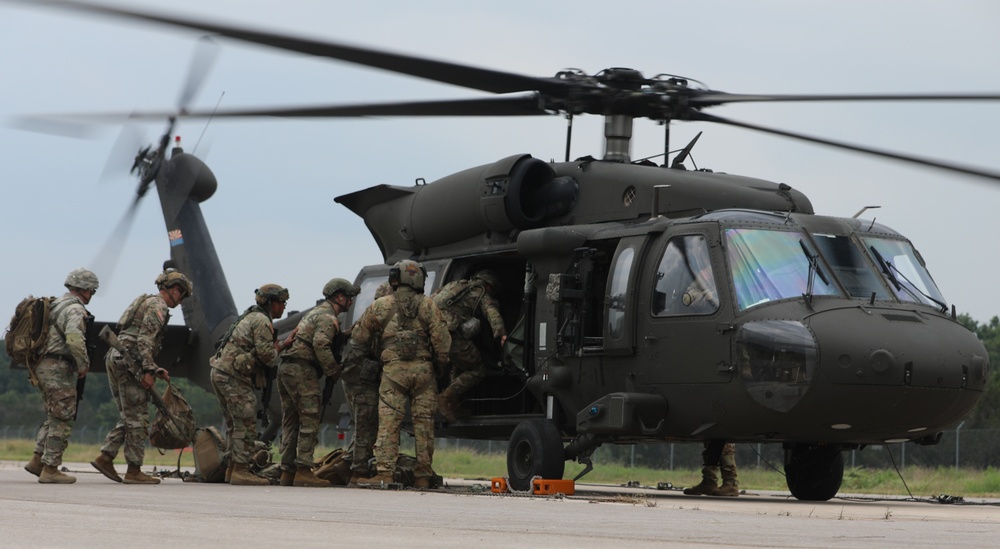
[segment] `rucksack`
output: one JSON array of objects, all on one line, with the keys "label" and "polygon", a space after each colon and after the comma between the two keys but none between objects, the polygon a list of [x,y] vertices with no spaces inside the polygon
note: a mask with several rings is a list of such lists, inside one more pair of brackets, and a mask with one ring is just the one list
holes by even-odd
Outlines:
[{"label": "rucksack", "polygon": [[225,481],[225,473],[230,459],[225,452],[225,444],[221,435],[213,425],[208,427],[196,429],[192,448],[195,464],[195,477],[199,482],[214,483],[221,483]]},{"label": "rucksack", "polygon": [[33,386],[38,384],[34,376],[33,368],[41,359],[48,339],[51,304],[56,298],[50,297],[44,297],[36,298],[30,295],[18,304],[16,308],[5,335],[6,352],[11,358],[13,364],[18,364],[28,367]]},{"label": "rucksack", "polygon": [[195,439],[196,424],[193,410],[176,387],[169,383],[162,398],[170,417],[157,410],[149,432],[149,439],[151,446],[163,449],[177,449],[186,447]]}]

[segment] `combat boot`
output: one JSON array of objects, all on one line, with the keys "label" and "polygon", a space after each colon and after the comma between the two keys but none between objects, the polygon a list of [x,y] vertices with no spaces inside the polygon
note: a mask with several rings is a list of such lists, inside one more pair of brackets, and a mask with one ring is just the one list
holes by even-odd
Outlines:
[{"label": "combat boot", "polygon": [[382,486],[384,485],[394,483],[393,473],[388,472],[381,472],[370,478],[362,478],[357,481],[357,486],[374,487]]},{"label": "combat boot", "polygon": [[431,484],[429,477],[419,477],[415,479],[413,486],[415,489],[419,489],[423,490],[425,489],[429,489]]},{"label": "combat boot", "polygon": [[348,487],[357,487],[360,480],[365,477],[361,476],[358,472],[354,472],[348,484]]},{"label": "combat boot", "polygon": [[41,463],[42,454],[38,453],[34,453],[32,458],[24,467],[25,470],[30,473],[37,477],[41,475],[44,466],[42,462]]},{"label": "combat boot", "polygon": [[286,470],[282,470],[279,482],[280,486],[293,486],[294,480],[296,476],[294,471]]},{"label": "combat boot", "polygon": [[315,475],[309,467],[298,467],[294,475],[293,485],[297,487],[331,487],[332,483],[327,480],[316,477]]},{"label": "combat boot", "polygon": [[438,396],[437,404],[439,412],[446,422],[453,422],[457,420],[457,416],[455,413],[458,404],[453,392],[450,387],[442,391]]},{"label": "combat boot", "polygon": [[710,495],[715,496],[734,497],[739,496],[740,490],[736,481],[731,481],[727,479],[723,481],[723,484],[719,487],[713,490]]},{"label": "combat boot", "polygon": [[93,461],[89,463],[100,472],[106,477],[111,480],[119,483],[123,482],[122,478],[118,474],[114,466],[113,457],[103,452]]},{"label": "combat boot", "polygon": [[231,479],[234,469],[234,461],[230,460],[225,473],[225,483],[230,483]]},{"label": "combat boot", "polygon": [[704,477],[698,485],[684,489],[683,492],[686,495],[711,495],[718,487],[716,478]]},{"label": "combat boot", "polygon": [[38,481],[39,483],[52,484],[71,484],[76,482],[76,477],[62,473],[54,466],[44,465]]},{"label": "combat boot", "polygon": [[254,485],[259,486],[268,485],[271,483],[266,479],[256,475],[249,471],[247,464],[234,464],[233,471],[230,481],[230,485]]},{"label": "combat boot", "polygon": [[142,472],[139,465],[128,464],[127,471],[123,481],[124,484],[133,484],[154,485],[160,483],[160,479],[147,475]]}]

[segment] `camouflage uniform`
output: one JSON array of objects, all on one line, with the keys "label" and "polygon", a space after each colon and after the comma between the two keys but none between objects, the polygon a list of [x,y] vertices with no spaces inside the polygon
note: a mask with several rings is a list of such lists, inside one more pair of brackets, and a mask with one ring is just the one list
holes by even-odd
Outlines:
[{"label": "camouflage uniform", "polygon": [[464,322],[477,317],[477,313],[481,312],[488,322],[494,338],[498,340],[507,335],[503,319],[496,300],[487,292],[484,284],[478,280],[458,280],[448,284],[435,294],[434,301],[441,311],[453,339],[450,353],[451,373],[450,385],[445,391],[457,398],[482,381],[485,377],[485,368],[480,351],[472,341],[476,334],[463,334],[460,328]]},{"label": "camouflage uniform", "polygon": [[127,464],[139,466],[143,465],[145,446],[148,435],[148,412],[149,392],[141,386],[139,379],[146,374],[154,375],[158,367],[155,362],[155,357],[160,351],[166,326],[170,318],[169,307],[160,294],[137,297],[123,314],[118,324],[121,329],[119,337],[128,352],[141,360],[140,372],[132,371],[124,357],[116,349],[110,349],[105,357],[108,378],[114,401],[120,413],[120,417],[115,427],[106,436],[101,452],[114,459],[123,444]]},{"label": "camouflage uniform", "polygon": [[318,377],[323,375],[333,378],[339,375],[340,367],[333,354],[333,342],[340,330],[333,304],[327,299],[309,311],[300,321],[292,346],[281,355],[277,381],[283,412],[280,451],[282,455],[281,463],[284,470],[294,470],[298,467],[313,467],[313,453],[318,440],[320,424],[321,389]]},{"label": "camouflage uniform", "polygon": [[67,293],[51,303],[49,332],[42,359],[34,369],[46,411],[46,419],[37,433],[34,453],[42,455],[41,462],[45,465],[56,467],[62,464],[62,456],[68,444],[77,411],[77,397],[76,384],[80,373],[86,373],[90,366],[85,340],[87,319],[90,315],[79,297]]},{"label": "camouflage uniform", "polygon": [[275,337],[272,320],[266,307],[255,305],[247,310],[242,318],[237,320],[232,328],[230,338],[210,361],[212,386],[221,406],[227,426],[227,451],[236,465],[246,465],[250,463],[256,436],[256,414],[257,401],[254,386],[255,377],[265,368],[273,364],[276,358]]},{"label": "camouflage uniform", "polygon": [[396,470],[401,425],[407,403],[410,407],[416,441],[416,467],[414,473],[417,479],[428,479],[433,475],[432,464],[434,440],[434,414],[436,410],[435,377],[432,359],[440,365],[447,362],[451,339],[441,313],[430,298],[416,292],[409,287],[399,286],[393,295],[376,300],[352,329],[353,344],[366,349],[374,339],[381,336],[380,353],[383,369],[379,391],[379,428],[374,450],[379,474],[392,475]]},{"label": "camouflage uniform", "polygon": [[[351,409],[355,431],[351,444],[351,468],[353,476],[360,478],[368,477],[370,473],[369,464],[374,455],[373,450],[378,431],[378,416],[380,371],[381,365],[379,361],[379,371],[371,367],[375,364],[369,362],[368,369],[362,370],[363,360],[378,361],[377,344],[362,348],[356,345],[352,337],[345,350],[344,367],[342,378],[345,393]],[[376,300],[393,292],[388,282],[384,282],[376,290],[374,298]]]}]

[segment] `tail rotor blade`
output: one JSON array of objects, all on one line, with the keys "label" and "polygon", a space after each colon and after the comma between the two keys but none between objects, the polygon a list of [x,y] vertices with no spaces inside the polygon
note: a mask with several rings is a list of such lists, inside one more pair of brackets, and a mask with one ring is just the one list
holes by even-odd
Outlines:
[{"label": "tail rotor blade", "polygon": [[136,196],[129,206],[105,243],[96,256],[92,264],[94,270],[102,273],[102,285],[106,288],[110,286],[113,275],[120,260],[122,251],[133,226],[140,202],[140,197]]}]

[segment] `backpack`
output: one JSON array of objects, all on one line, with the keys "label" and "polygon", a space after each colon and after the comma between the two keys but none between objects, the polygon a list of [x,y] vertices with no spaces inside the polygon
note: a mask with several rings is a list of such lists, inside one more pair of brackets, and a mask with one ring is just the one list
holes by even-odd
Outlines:
[{"label": "backpack", "polygon": [[30,295],[18,304],[5,336],[6,352],[11,358],[13,364],[19,364],[28,367],[32,384],[37,386],[37,380],[34,375],[33,368],[40,360],[47,343],[51,306],[51,302],[56,299],[52,297],[44,297],[36,298]]},{"label": "backpack", "polygon": [[195,477],[199,482],[212,483],[221,483],[225,481],[225,473],[229,463],[229,459],[225,452],[225,444],[222,436],[214,426],[197,429],[194,438],[194,443],[192,448],[195,465]]},{"label": "backpack", "polygon": [[175,449],[187,447],[195,438],[196,425],[193,411],[178,389],[169,383],[163,397],[163,402],[169,413],[169,417],[157,410],[149,432],[149,442],[154,447],[164,449]]}]

